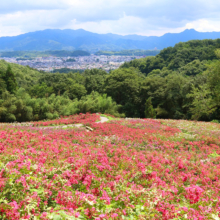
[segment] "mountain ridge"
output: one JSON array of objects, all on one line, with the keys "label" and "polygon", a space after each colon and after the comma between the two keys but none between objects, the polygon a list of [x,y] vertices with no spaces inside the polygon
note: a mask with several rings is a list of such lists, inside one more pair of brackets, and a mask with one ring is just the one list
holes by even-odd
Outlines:
[{"label": "mountain ridge", "polygon": [[124,36],[110,33],[106,34],[99,34],[91,32],[81,29],[76,30],[68,29],[61,30],[59,29],[47,29],[45,30],[26,33],[17,36],[9,37],[0,37],[0,51],[32,51],[61,50],[83,50],[91,52],[96,52],[100,50],[107,50],[105,51],[113,50],[117,51],[121,50],[142,49],[144,50],[163,49],[170,46],[173,46],[177,43],[192,40],[215,39],[220,38],[220,32],[199,32],[193,29],[187,29],[180,33],[167,33],[159,37],[157,36],[129,35]]}]

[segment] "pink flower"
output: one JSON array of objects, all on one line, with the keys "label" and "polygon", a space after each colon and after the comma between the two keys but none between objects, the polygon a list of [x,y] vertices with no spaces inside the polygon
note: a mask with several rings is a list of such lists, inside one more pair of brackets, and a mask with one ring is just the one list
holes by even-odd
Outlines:
[{"label": "pink flower", "polygon": [[122,210],[123,214],[126,215],[126,210]]},{"label": "pink flower", "polygon": [[111,216],[112,218],[113,216],[113,218],[118,216],[118,214],[117,213],[113,213]]}]

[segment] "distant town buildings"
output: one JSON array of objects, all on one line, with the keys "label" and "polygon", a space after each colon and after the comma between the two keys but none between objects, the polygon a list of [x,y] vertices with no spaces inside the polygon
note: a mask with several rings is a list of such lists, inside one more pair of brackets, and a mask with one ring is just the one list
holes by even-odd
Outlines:
[{"label": "distant town buildings", "polygon": [[39,57],[31,59],[22,59],[14,57],[12,58],[3,57],[1,58],[0,59],[3,59],[8,62],[15,63],[25,66],[29,66],[33,68],[47,72],[51,72],[58,69],[65,68],[73,69],[78,70],[92,69],[95,68],[102,69],[108,72],[108,71],[116,69],[125,62],[128,62],[134,59],[138,59],[144,57],[142,56],[117,56],[97,55],[93,55],[93,54],[89,56],[69,57],[55,57],[51,56],[47,57]]}]

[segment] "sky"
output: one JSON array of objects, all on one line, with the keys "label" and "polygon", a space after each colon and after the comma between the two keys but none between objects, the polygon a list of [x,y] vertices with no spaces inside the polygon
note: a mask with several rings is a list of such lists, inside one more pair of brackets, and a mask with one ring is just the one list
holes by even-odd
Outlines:
[{"label": "sky", "polygon": [[161,36],[166,33],[178,33],[188,29],[194,29],[201,32],[220,31],[220,0],[141,0],[0,0],[0,37],[5,36],[14,36],[29,32],[48,29],[82,29],[100,34],[111,33],[123,35],[134,34],[149,36]]}]

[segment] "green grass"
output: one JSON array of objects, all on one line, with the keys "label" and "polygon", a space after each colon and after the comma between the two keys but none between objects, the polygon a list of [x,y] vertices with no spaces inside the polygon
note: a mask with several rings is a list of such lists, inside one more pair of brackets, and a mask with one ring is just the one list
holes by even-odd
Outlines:
[{"label": "green grass", "polygon": [[108,119],[107,123],[108,122],[112,120],[120,120],[120,118],[115,118],[104,114],[100,114],[100,116],[108,118]]}]

